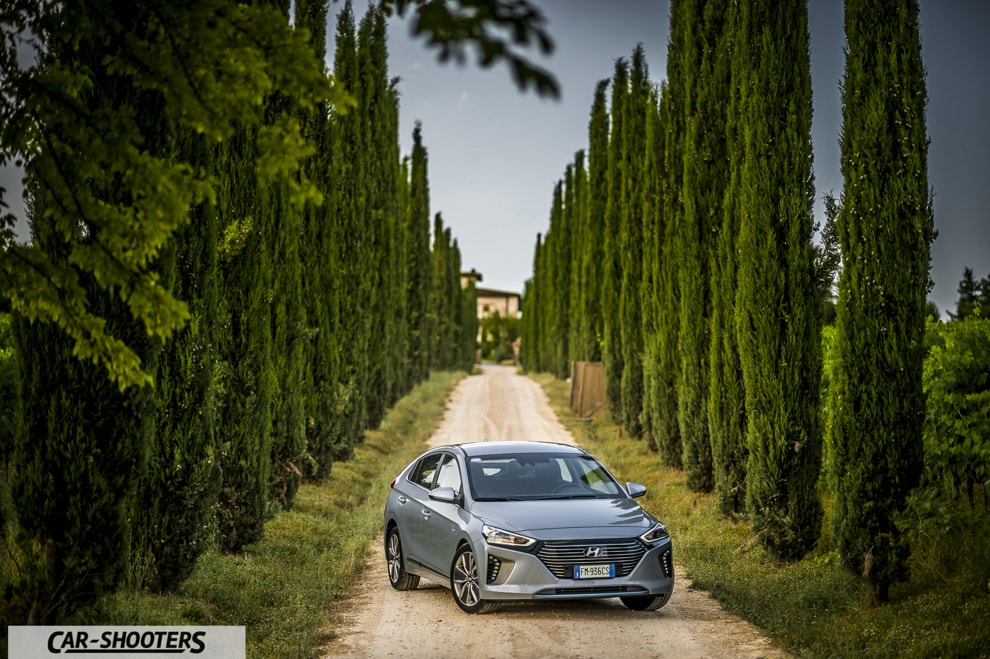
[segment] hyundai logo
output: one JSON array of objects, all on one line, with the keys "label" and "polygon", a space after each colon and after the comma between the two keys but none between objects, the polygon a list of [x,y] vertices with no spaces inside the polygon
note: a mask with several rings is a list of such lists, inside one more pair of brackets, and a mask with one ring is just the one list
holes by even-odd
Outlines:
[{"label": "hyundai logo", "polygon": [[599,547],[589,547],[584,550],[584,556],[588,558],[600,558],[604,557],[608,554],[605,548]]}]

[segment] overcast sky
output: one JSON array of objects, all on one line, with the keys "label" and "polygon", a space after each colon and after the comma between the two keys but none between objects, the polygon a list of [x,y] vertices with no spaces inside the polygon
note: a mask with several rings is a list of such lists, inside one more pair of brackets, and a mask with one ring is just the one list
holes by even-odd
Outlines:
[{"label": "overcast sky", "polygon": [[[400,137],[403,154],[410,153],[414,122],[420,121],[429,156],[429,178],[432,213],[440,212],[460,246],[464,270],[476,269],[483,275],[482,287],[521,293],[531,273],[536,235],[547,231],[553,187],[579,149],[587,149],[589,116],[596,82],[611,77],[616,58],[629,58],[638,42],[644,46],[651,78],[658,83],[665,77],[669,6],[667,0],[529,0],[543,11],[556,46],[553,56],[532,58],[553,72],[562,88],[561,101],[544,100],[516,89],[505,66],[481,70],[473,61],[465,67],[438,63],[434,53],[409,36],[409,22],[395,18],[390,21],[389,75],[400,77]],[[990,53],[990,2],[979,0],[921,0],[921,29],[928,90],[929,172],[939,236],[933,247],[932,276],[936,284],[931,295],[945,319],[954,306],[964,266],[970,266],[978,278],[990,275],[990,227],[985,194],[990,182]],[[821,220],[823,193],[840,195],[842,187],[837,143],[841,124],[839,86],[843,71],[842,1],[838,0],[809,1],[814,95],[813,137],[815,154],[816,212]],[[344,3],[332,4],[328,35],[335,35],[336,17]],[[11,192],[16,188],[9,170],[0,172],[0,184]],[[355,0],[356,19],[364,15],[366,0]],[[14,212],[24,217],[18,198],[8,199]]]}]

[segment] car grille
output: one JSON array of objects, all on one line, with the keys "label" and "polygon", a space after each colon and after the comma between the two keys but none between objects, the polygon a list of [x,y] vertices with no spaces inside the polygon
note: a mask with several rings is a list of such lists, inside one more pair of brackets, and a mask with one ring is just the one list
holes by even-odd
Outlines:
[{"label": "car grille", "polygon": [[[544,564],[557,578],[573,578],[573,565],[615,563],[617,577],[626,576],[631,573],[646,552],[646,548],[636,539],[617,542],[548,542],[536,553]],[[590,548],[597,548],[602,551],[602,555],[590,558],[585,552]]]}]

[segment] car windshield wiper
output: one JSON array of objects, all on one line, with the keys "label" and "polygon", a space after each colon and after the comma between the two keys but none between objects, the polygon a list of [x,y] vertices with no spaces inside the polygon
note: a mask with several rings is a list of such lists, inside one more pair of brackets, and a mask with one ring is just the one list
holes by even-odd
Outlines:
[{"label": "car windshield wiper", "polygon": [[557,500],[580,499],[598,498],[598,495],[594,494],[560,494],[558,495],[544,495],[537,498],[541,500]]},{"label": "car windshield wiper", "polygon": [[525,501],[532,500],[534,497],[477,497],[474,501],[481,502],[496,502],[519,501]]}]

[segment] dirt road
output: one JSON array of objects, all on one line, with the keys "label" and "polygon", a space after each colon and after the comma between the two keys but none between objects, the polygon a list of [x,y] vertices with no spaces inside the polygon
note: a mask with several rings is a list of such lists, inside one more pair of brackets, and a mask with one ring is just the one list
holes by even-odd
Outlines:
[{"label": "dirt road", "polygon": [[[690,582],[679,571],[671,601],[658,612],[636,612],[625,609],[618,600],[504,604],[496,613],[474,617],[460,611],[447,589],[423,579],[417,591],[397,592],[389,586],[380,539],[375,544],[360,585],[341,611],[340,637],[327,649],[328,657],[459,659],[463,658],[602,657],[621,659],[628,657],[787,657],[750,624],[721,610],[717,602],[705,592],[690,590]],[[486,439],[535,439],[574,443],[570,433],[558,423],[541,388],[533,380],[517,375],[513,367],[484,366],[482,375],[465,378],[454,392],[443,423],[431,439],[431,445]]]}]

